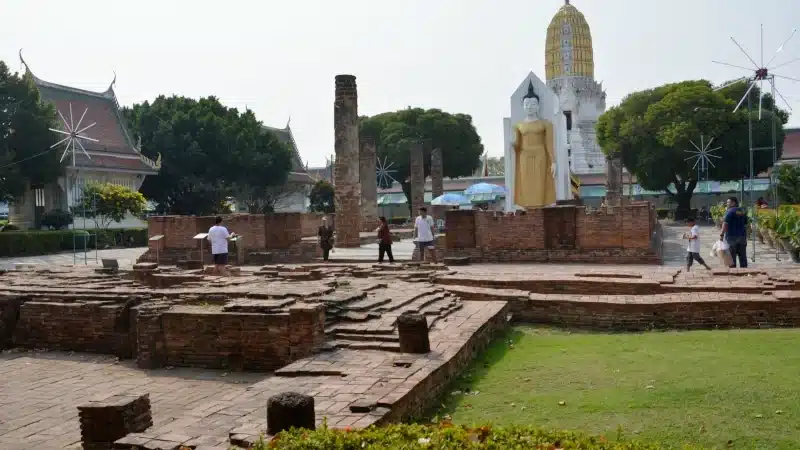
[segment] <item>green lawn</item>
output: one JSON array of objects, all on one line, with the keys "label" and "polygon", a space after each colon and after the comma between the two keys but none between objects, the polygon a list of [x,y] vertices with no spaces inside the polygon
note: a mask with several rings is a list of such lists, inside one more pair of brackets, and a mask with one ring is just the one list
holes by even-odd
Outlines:
[{"label": "green lawn", "polygon": [[430,415],[450,415],[456,424],[534,424],[547,428],[568,429],[603,434],[612,440],[621,431],[626,437],[661,442],[665,444],[693,443],[715,448],[760,449],[800,449],[800,330],[707,331],[691,332],[657,332],[641,334],[601,334],[573,333],[518,326],[512,329],[477,359],[469,371],[449,388],[441,407]]}]

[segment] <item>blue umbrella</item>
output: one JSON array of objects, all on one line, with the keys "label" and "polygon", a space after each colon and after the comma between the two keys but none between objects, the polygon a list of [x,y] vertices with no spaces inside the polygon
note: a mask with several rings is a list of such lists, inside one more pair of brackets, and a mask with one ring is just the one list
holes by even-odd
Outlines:
[{"label": "blue umbrella", "polygon": [[500,186],[488,183],[478,183],[471,186],[464,191],[464,195],[470,195],[468,196],[485,194],[494,195],[504,195],[508,192],[505,187]]},{"label": "blue umbrella", "polygon": [[447,193],[438,197],[437,197],[431,201],[431,205],[455,206],[466,205],[470,204],[470,200],[462,195],[455,193]]}]

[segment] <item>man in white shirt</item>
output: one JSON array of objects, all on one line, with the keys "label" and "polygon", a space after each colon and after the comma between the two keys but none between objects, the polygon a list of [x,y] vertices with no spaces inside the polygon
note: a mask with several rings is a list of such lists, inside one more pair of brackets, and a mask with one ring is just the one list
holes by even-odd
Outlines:
[{"label": "man in white shirt", "polygon": [[207,239],[211,242],[212,257],[215,268],[214,271],[217,275],[227,276],[227,272],[226,267],[228,263],[228,240],[236,234],[229,232],[227,228],[222,225],[222,217],[215,218],[215,225],[209,229]]},{"label": "man in white shirt", "polygon": [[420,260],[424,261],[426,260],[425,255],[427,249],[432,262],[436,262],[436,258],[434,242],[434,222],[432,217],[427,215],[427,210],[424,206],[419,209],[419,216],[416,217],[414,228],[414,232],[420,253]]},{"label": "man in white shirt", "polygon": [[688,273],[694,261],[696,261],[705,267],[706,269],[711,270],[700,255],[699,230],[700,230],[694,218],[687,219],[687,224],[690,228],[690,232],[688,234],[684,234],[684,238],[688,240],[689,242],[687,250],[686,263],[686,269]]}]

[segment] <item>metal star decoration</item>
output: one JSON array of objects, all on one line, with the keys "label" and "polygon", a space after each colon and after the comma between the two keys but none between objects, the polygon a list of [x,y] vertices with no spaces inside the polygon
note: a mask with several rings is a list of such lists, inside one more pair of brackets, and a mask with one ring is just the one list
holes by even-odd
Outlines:
[{"label": "metal star decoration", "polygon": [[714,137],[706,143],[704,140],[704,136],[701,135],[700,140],[700,147],[692,141],[689,141],[696,150],[685,150],[686,154],[687,152],[693,155],[685,159],[686,161],[695,160],[695,162],[692,168],[693,169],[697,168],[700,173],[707,172],[708,166],[715,167],[711,159],[712,158],[721,159],[721,156],[711,154],[723,147],[720,146],[709,150],[709,148],[714,140]]},{"label": "metal star decoration", "polygon": [[74,120],[71,102],[69,105],[69,122],[59,109],[58,113],[64,124],[64,131],[50,127],[49,130],[66,136],[60,141],[52,145],[51,149],[65,143],[65,149],[59,162],[63,161],[67,154],[72,153],[72,164],[75,165],[75,159],[76,145],[80,148],[87,158],[92,159],[82,144],[81,140],[93,142],[98,142],[98,140],[89,137],[82,134],[89,129],[95,126],[96,122],[82,128],[80,127],[85,116],[88,111],[87,107],[76,124]]},{"label": "metal star decoration", "polygon": [[752,68],[727,63],[718,61],[711,61],[714,63],[744,70],[750,71],[751,75],[740,78],[717,88],[717,90],[722,89],[737,83],[746,82],[749,86],[746,92],[739,102],[734,110],[736,113],[757,83],[759,84],[760,93],[758,113],[759,121],[762,117],[763,87],[763,82],[766,81],[770,84],[772,97],[774,102],[776,93],[791,111],[792,109],[785,97],[778,91],[775,85],[775,78],[780,78],[792,81],[800,81],[800,79],[790,77],[774,73],[774,70],[784,67],[795,62],[800,61],[800,58],[796,58],[784,63],[769,67],[774,62],[776,58],[783,50],[785,46],[793,37],[796,33],[798,29],[793,29],[791,34],[776,51],[775,55],[764,65],[764,52],[763,25],[761,25],[761,64],[758,64],[732,36],[731,39],[746,57],[753,66]]},{"label": "metal star decoration", "polygon": [[376,170],[377,180],[380,187],[388,188],[396,181],[391,174],[397,172],[397,170],[392,170],[391,167],[395,164],[392,162],[387,164],[387,158],[386,156],[382,162],[379,157],[377,159]]}]

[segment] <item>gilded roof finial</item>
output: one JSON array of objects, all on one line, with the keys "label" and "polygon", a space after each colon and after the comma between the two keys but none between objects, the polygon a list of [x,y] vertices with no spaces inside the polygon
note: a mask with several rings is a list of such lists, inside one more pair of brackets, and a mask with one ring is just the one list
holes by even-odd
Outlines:
[{"label": "gilded roof finial", "polygon": [[25,68],[26,72],[32,73],[29,68],[23,57],[22,53],[23,49],[20,49],[19,52],[19,58],[21,63]]}]

